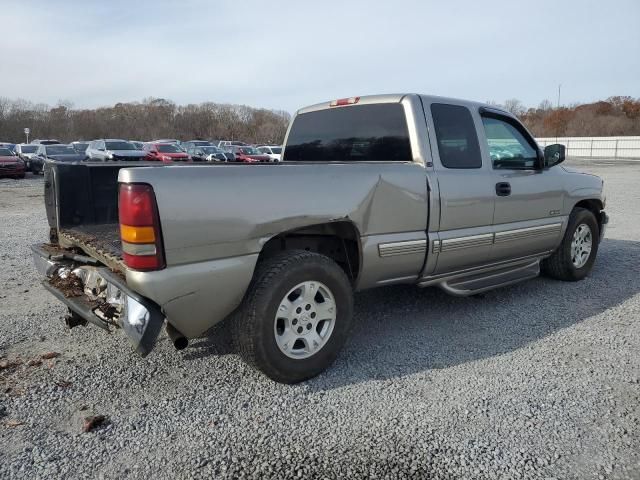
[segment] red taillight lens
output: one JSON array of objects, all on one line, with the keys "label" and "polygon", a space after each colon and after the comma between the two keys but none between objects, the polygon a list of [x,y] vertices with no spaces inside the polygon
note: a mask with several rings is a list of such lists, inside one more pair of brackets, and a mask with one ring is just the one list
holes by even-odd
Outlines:
[{"label": "red taillight lens", "polygon": [[338,99],[331,102],[330,105],[331,107],[340,106],[350,105],[358,103],[360,99],[360,97],[350,97],[348,98]]},{"label": "red taillight lens", "polygon": [[120,184],[119,195],[119,218],[124,262],[130,268],[137,270],[156,270],[164,268],[165,264],[160,225],[154,191],[149,184]]}]

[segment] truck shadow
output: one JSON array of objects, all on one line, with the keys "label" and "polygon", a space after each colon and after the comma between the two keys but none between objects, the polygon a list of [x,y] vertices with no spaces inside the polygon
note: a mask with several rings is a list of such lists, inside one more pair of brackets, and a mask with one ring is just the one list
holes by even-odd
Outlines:
[{"label": "truck shadow", "polygon": [[[324,373],[305,383],[314,392],[372,380],[385,380],[440,369],[504,354],[516,350],[622,303],[640,291],[640,242],[607,239],[600,247],[597,261],[591,276],[581,282],[572,283],[540,278],[473,297],[462,298],[449,296],[437,288],[422,289],[411,286],[390,286],[359,293],[355,300],[355,324],[353,334],[335,364]],[[188,358],[230,353],[228,342],[210,337],[196,342]]]}]

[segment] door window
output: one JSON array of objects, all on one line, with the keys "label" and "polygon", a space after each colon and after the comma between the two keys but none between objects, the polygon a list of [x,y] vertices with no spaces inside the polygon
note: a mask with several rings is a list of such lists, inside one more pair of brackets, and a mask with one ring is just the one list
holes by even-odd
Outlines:
[{"label": "door window", "polygon": [[511,123],[498,118],[483,116],[482,120],[488,145],[490,155],[494,169],[531,169],[535,168],[537,159],[537,151],[525,137],[522,132]]},{"label": "door window", "polygon": [[471,113],[466,107],[444,104],[432,104],[431,108],[440,159],[443,166],[452,169],[470,169],[482,167],[482,162],[477,135]]}]

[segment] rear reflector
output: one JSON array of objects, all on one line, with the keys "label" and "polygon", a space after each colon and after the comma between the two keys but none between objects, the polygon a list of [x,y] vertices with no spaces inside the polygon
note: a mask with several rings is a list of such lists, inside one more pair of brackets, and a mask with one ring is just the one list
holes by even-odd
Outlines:
[{"label": "rear reflector", "polygon": [[350,97],[348,98],[338,99],[331,102],[330,106],[332,107],[339,106],[349,105],[354,104],[359,102],[360,98],[361,97]]},{"label": "rear reflector", "polygon": [[152,186],[145,184],[129,184],[121,183],[119,193],[119,210],[120,230],[124,262],[130,269],[147,271],[161,269],[165,267],[164,251],[161,239],[160,225],[155,196]]}]

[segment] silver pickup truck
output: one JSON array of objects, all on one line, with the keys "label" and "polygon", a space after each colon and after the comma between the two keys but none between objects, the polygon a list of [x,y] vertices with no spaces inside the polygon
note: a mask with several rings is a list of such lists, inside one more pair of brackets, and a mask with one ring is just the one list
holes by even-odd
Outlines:
[{"label": "silver pickup truck", "polygon": [[223,164],[155,167],[146,163],[47,163],[45,171],[45,200],[50,228],[50,243],[32,246],[36,265],[45,277],[42,285],[70,308],[69,327],[90,322],[107,330],[121,328],[142,356],[151,351],[163,326],[178,350],[220,323],[219,334],[229,329],[240,356],[276,381],[294,383],[315,376],[335,361],[352,325],[354,291],[392,284],[416,284],[422,287],[436,286],[455,296],[472,295],[544,274],[565,281],[582,280],[592,269],[607,221],[602,179],[558,165],[565,159],[564,146],[551,144],[542,151],[518,119],[502,109],[473,102],[414,94],[351,97],[299,109],[287,132],[282,163],[253,165]]}]

